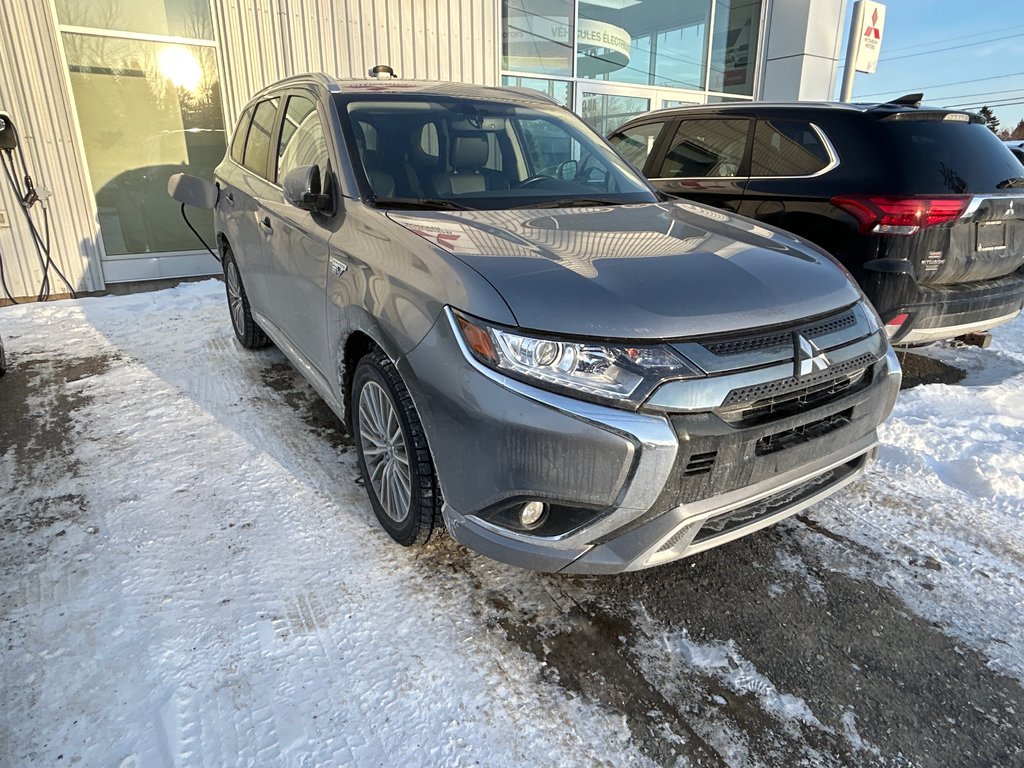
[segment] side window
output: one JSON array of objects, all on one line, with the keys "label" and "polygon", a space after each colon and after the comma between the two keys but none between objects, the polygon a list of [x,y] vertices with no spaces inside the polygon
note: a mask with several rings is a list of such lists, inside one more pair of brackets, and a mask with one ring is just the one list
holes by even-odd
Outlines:
[{"label": "side window", "polygon": [[250,123],[252,115],[252,110],[251,108],[244,111],[238,122],[231,144],[230,155],[233,160],[238,163],[242,162],[246,136]]},{"label": "side window", "polygon": [[278,107],[279,99],[277,97],[260,102],[256,107],[244,150],[242,165],[261,176],[265,176],[271,136]]},{"label": "side window", "polygon": [[437,128],[433,122],[428,122],[423,125],[420,131],[419,143],[419,149],[424,156],[433,159],[438,159],[440,154],[440,147]]},{"label": "side window", "polygon": [[653,175],[657,178],[736,177],[741,167],[751,121],[747,119],[684,119],[680,124],[660,169]]},{"label": "side window", "polygon": [[288,100],[283,122],[277,157],[276,178],[279,182],[290,171],[298,167],[315,164],[319,167],[322,181],[326,182],[328,166],[328,150],[324,131],[314,102],[308,98],[300,96],[292,96]]},{"label": "side window", "polygon": [[665,121],[660,121],[631,127],[621,130],[610,137],[609,141],[635,168],[642,171],[658,137],[665,125]]},{"label": "side window", "polygon": [[808,122],[800,120],[758,120],[755,128],[751,162],[751,176],[809,176],[827,167],[830,161],[829,154],[820,137]]},{"label": "side window", "polygon": [[525,118],[517,121],[518,129],[517,133],[520,139],[530,175],[540,174],[547,175],[553,174],[561,163],[580,158],[580,145],[565,130],[547,120],[539,118]]}]

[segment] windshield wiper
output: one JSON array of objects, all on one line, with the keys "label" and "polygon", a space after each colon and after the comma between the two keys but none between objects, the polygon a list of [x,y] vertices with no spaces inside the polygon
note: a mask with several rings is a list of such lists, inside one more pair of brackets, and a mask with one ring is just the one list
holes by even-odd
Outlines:
[{"label": "windshield wiper", "polygon": [[1002,189],[1024,187],[1024,177],[1011,177],[995,185],[997,189]]},{"label": "windshield wiper", "polygon": [[379,207],[401,207],[440,210],[472,210],[466,206],[450,200],[435,198],[387,197],[374,197],[374,204]]},{"label": "windshield wiper", "polygon": [[594,198],[565,198],[542,202],[532,203],[514,206],[517,208],[557,208],[580,207],[609,206],[614,206],[626,204],[619,201]]}]

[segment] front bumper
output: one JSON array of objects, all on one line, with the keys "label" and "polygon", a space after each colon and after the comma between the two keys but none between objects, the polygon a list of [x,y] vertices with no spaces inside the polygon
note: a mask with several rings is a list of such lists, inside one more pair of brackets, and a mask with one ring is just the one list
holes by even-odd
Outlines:
[{"label": "front bumper", "polygon": [[[902,374],[891,349],[871,366],[862,385],[822,405],[756,426],[738,427],[708,413],[631,412],[569,398],[510,379],[469,359],[448,321],[442,316],[425,339],[399,365],[424,424],[445,501],[444,518],[451,534],[459,542],[494,559],[533,570],[579,573],[613,573],[658,565],[716,546],[783,519],[832,493],[864,472],[874,454],[876,428],[891,410]],[[531,500],[589,510],[585,523],[562,534],[544,536],[510,529],[486,518],[488,509]]]}]

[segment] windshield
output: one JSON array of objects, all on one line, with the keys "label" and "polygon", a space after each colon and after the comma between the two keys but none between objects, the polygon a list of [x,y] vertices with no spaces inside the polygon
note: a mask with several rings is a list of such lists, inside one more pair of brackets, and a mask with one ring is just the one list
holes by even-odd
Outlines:
[{"label": "windshield", "polygon": [[559,108],[417,95],[361,97],[338,111],[347,116],[355,146],[353,162],[363,173],[377,205],[433,208],[486,209],[544,206],[599,205],[656,202],[656,196],[642,179],[577,117]]}]

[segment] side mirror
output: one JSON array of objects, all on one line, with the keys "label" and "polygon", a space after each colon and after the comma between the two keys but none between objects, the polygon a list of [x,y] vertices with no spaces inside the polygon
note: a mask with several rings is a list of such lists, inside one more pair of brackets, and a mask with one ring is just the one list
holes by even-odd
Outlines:
[{"label": "side mirror", "polygon": [[330,196],[323,193],[321,175],[318,165],[299,166],[288,172],[283,179],[282,187],[285,200],[289,203],[301,209],[313,212],[321,212],[330,208]]},{"label": "side mirror", "polygon": [[167,187],[168,194],[174,199],[179,202],[193,207],[205,209],[212,209],[216,206],[219,196],[219,188],[213,183],[195,176],[181,173],[176,173],[169,177]]},{"label": "side mirror", "polygon": [[560,163],[556,169],[556,175],[559,179],[566,180],[573,180],[576,178],[578,171],[578,162],[575,160],[568,160]]}]

